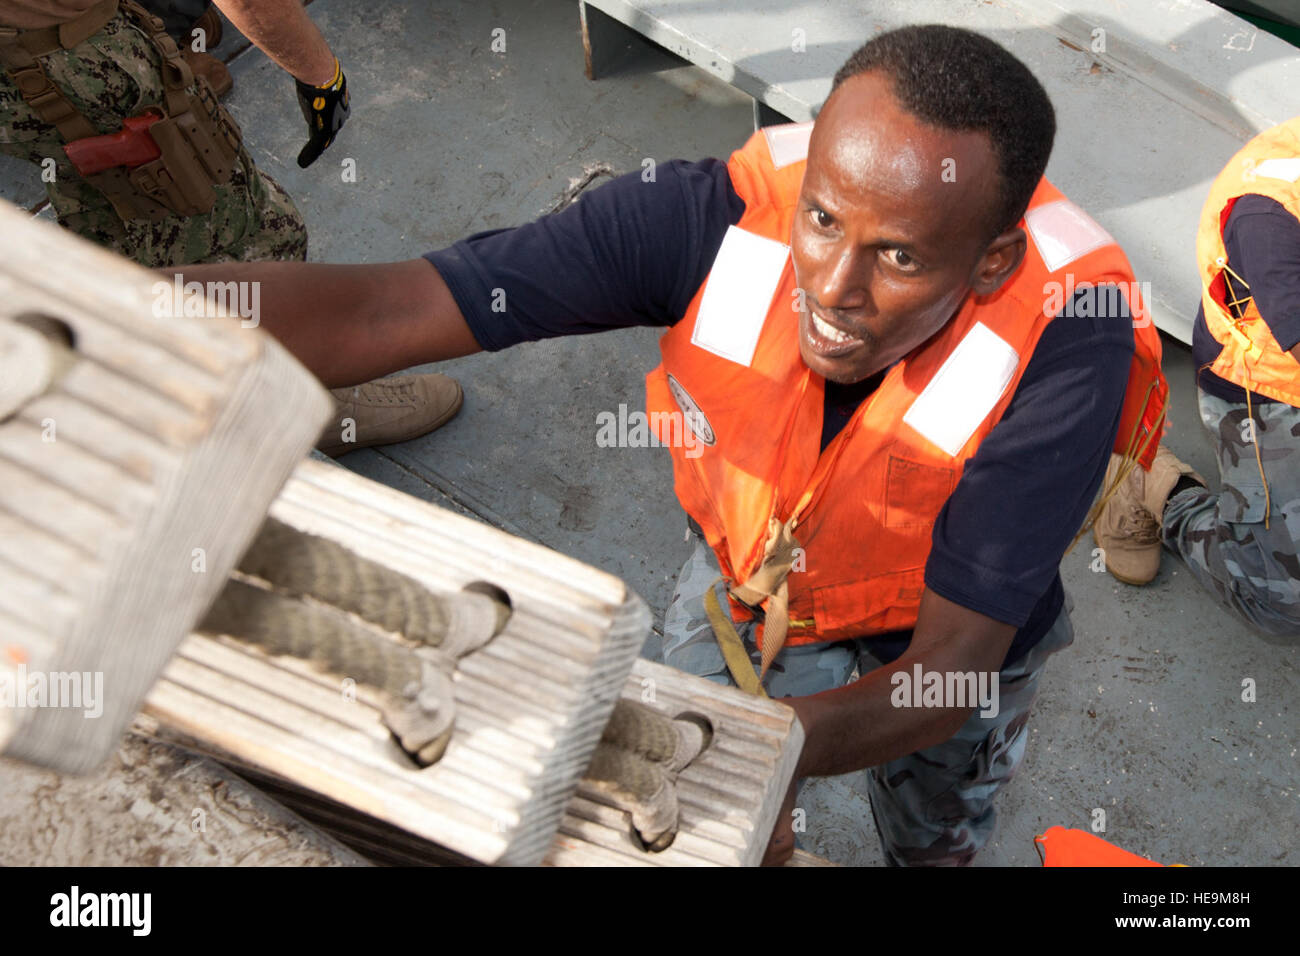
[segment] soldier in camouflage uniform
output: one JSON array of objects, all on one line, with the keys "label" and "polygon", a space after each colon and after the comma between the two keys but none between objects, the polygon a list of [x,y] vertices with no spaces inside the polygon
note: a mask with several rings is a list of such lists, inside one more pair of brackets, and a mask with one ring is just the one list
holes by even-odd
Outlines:
[{"label": "soldier in camouflage uniform", "polygon": [[1213,183],[1204,208],[1196,245],[1203,295],[1193,331],[1193,355],[1201,419],[1216,449],[1222,487],[1215,495],[1202,477],[1162,446],[1148,474],[1134,468],[1101,513],[1095,533],[1112,576],[1133,585],[1147,584],[1159,571],[1162,545],[1181,557],[1194,577],[1223,605],[1260,633],[1294,641],[1300,634],[1300,121],[1299,117],[1258,134],[1231,159]]},{"label": "soldier in camouflage uniform", "polygon": [[[1222,486],[1218,496],[1203,487],[1190,487],[1171,497],[1163,515],[1162,538],[1166,546],[1182,556],[1192,574],[1209,591],[1256,629],[1271,635],[1296,637],[1300,632],[1300,470],[1300,408],[1279,402],[1247,405],[1229,402],[1202,391],[1199,398],[1202,420],[1217,445]],[[1272,516],[1266,527],[1263,519],[1265,500],[1260,465],[1267,480]]]},{"label": "soldier in camouflage uniform", "polygon": [[[1162,447],[1149,474],[1134,469],[1102,511],[1094,532],[1111,575],[1129,584],[1144,585],[1158,573],[1162,546],[1180,556],[1198,582],[1249,626],[1266,635],[1293,640],[1300,636],[1300,408],[1282,402],[1231,402],[1201,389],[1199,393],[1200,416],[1216,447],[1221,480],[1220,492],[1212,493],[1203,477]],[[1120,464],[1115,460],[1108,475],[1114,475]]]},{"label": "soldier in camouflage uniform", "polygon": [[[202,79],[197,80],[161,20],[127,0],[46,0],[42,8],[0,1],[0,150],[38,165],[59,224],[150,268],[233,261],[307,258],[307,230],[291,199],[275,181],[258,170],[238,137],[238,131]],[[296,0],[226,0],[225,12],[287,72],[292,68],[309,139],[297,158],[300,166],[307,167],[329,146],[348,115],[348,90],[339,62]],[[319,448],[333,457],[374,445],[409,440],[436,429],[456,415],[464,399],[459,384],[443,374],[429,373],[388,378],[333,391],[338,404],[335,419],[325,428]],[[127,155],[117,137],[109,144],[102,139],[155,107],[155,124],[126,138],[145,148],[149,139],[159,157]],[[80,163],[93,179],[83,177],[64,149],[66,143],[83,152],[93,143],[94,169]]]},{"label": "soldier in camouflage uniform", "polygon": [[[1022,761],[1028,738],[1027,720],[1046,658],[1073,643],[1069,598],[1052,628],[1024,657],[1001,671],[997,715],[983,717],[977,708],[951,739],[870,769],[868,791],[873,817],[884,855],[889,865],[969,864],[992,835],[996,818],[994,799]],[[735,686],[711,627],[704,604],[705,591],[714,588],[721,607],[727,608],[726,588],[714,554],[703,538],[694,535],[695,550],[681,571],[664,624],[663,663],[726,686]],[[784,648],[770,667],[765,685],[772,698],[808,696],[849,684],[854,673],[863,674],[886,663],[874,654],[871,640],[863,639]],[[735,624],[757,670],[762,657],[753,636],[755,620]]]},{"label": "soldier in camouflage uniform", "polygon": [[[229,183],[213,186],[218,198],[210,212],[190,216],[172,215],[157,221],[140,219],[123,222],[103,194],[83,180],[64,153],[61,133],[39,117],[23,99],[9,74],[0,70],[0,150],[41,167],[49,200],[60,223],[78,234],[150,267],[201,262],[264,259],[306,259],[307,229],[291,198],[273,179],[258,170],[242,144]],[[49,78],[101,134],[120,130],[124,118],[162,100],[163,90],[160,53],[124,11],[119,11],[101,30],[71,50],[60,50],[39,59]],[[47,160],[53,160],[52,178]]]}]

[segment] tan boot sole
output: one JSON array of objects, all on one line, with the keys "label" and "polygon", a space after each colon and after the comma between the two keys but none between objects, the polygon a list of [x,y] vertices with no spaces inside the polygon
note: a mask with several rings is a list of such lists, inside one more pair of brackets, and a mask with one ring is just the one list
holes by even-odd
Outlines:
[{"label": "tan boot sole", "polygon": [[1145,586],[1154,580],[1154,576],[1146,581],[1142,581],[1126,577],[1116,572],[1107,565],[1107,570],[1114,579],[1131,586],[1141,587]]},{"label": "tan boot sole", "polygon": [[[1141,587],[1145,586],[1151,582],[1159,573],[1159,568],[1157,567],[1156,573],[1146,580],[1140,580],[1128,577],[1117,572],[1113,569],[1107,560],[1105,566],[1108,573],[1115,579],[1130,586]],[[1095,528],[1092,537],[1094,546],[1106,553],[1106,549],[1098,541]]]}]

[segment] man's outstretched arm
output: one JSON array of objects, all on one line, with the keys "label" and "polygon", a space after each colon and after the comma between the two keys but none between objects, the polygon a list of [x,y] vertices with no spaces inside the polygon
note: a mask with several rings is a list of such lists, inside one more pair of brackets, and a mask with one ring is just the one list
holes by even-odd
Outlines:
[{"label": "man's outstretched arm", "polygon": [[362,383],[409,367],[468,355],[481,350],[452,295],[436,268],[424,258],[388,264],[338,265],[285,262],[260,262],[185,266],[183,270],[163,270],[166,275],[179,271],[184,282],[258,282],[260,323],[330,389]]},{"label": "man's outstretched arm", "polygon": [[283,69],[298,80],[314,86],[328,84],[335,73],[335,58],[322,34],[310,18],[306,9],[299,0],[215,0],[216,4],[236,28]]},{"label": "man's outstretched arm", "polygon": [[563,211],[514,228],[480,233],[416,260],[378,265],[333,265],[284,262],[229,263],[161,270],[169,279],[176,270],[188,281],[258,281],[261,323],[330,388],[353,385],[411,366],[553,337],[598,332],[639,325],[667,326],[680,317],[708,272],[728,227],[739,219],[744,206],[731,188],[724,163],[710,159],[692,163],[677,160],[660,163],[656,180],[647,183],[634,171],[589,191]]}]

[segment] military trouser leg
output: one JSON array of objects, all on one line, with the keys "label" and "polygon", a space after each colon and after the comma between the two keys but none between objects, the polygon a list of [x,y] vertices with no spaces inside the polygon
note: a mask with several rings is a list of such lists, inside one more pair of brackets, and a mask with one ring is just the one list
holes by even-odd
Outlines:
[{"label": "military trouser leg", "polygon": [[[989,839],[995,823],[994,796],[1012,777],[1026,752],[1028,716],[1046,658],[1073,643],[1073,632],[1066,607],[1043,639],[1016,663],[1001,671],[997,714],[984,719],[977,709],[949,741],[870,769],[869,798],[885,858],[893,865],[967,864]],[[734,685],[705,614],[703,596],[711,584],[716,588],[722,607],[726,609],[725,586],[716,582],[721,573],[709,545],[697,537],[695,550],[682,569],[664,625],[663,663],[724,685]],[[861,674],[883,664],[871,655],[868,641],[846,641],[782,649],[774,661],[764,682],[772,698],[810,695],[847,684],[856,666]],[[753,621],[735,625],[756,667],[761,658],[753,637]]]},{"label": "military trouser leg", "polygon": [[[1024,757],[1028,736],[1027,722],[1046,659],[1074,642],[1068,601],[1045,636],[1020,660],[1002,670],[999,676],[998,714],[983,718],[978,707],[949,740],[871,769],[869,793],[873,815],[887,861],[892,865],[967,865],[991,837],[996,821],[994,797],[1010,781]],[[873,668],[866,663],[870,652],[864,652],[861,673]]]},{"label": "military trouser leg", "polygon": [[[1300,409],[1280,402],[1253,406],[1253,427],[1245,404],[1230,403],[1201,391],[1199,397],[1201,417],[1217,447],[1222,486],[1220,495],[1201,489],[1189,489],[1169,499],[1163,519],[1162,537],[1165,545],[1183,558],[1194,577],[1222,603],[1255,628],[1275,636],[1300,637],[1300,477]],[[1268,528],[1263,522],[1268,501]]]},{"label": "military trouser leg", "polygon": [[[242,145],[229,183],[214,186],[217,202],[208,213],[192,216],[169,216],[158,221],[138,220],[123,222],[103,194],[82,179],[64,153],[60,132],[40,119],[23,99],[9,76],[0,69],[0,151],[37,165],[58,221],[73,232],[149,267],[238,260],[306,258],[307,240],[304,222],[288,195],[271,178],[258,170]],[[60,50],[39,59],[49,78],[98,131],[105,133],[119,131],[125,118],[164,101],[160,55],[143,32],[121,11],[101,30],[71,50]]]}]

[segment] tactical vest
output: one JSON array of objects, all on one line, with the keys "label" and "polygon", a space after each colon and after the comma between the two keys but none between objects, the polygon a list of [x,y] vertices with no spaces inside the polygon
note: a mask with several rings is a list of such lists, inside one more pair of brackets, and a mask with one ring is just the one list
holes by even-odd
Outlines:
[{"label": "tactical vest", "polygon": [[[138,220],[158,221],[171,216],[193,216],[210,212],[218,199],[213,186],[228,184],[239,159],[241,135],[238,125],[221,105],[205,79],[194,74],[160,20],[131,0],[102,0],[84,14],[55,26],[25,30],[0,26],[0,65],[16,85],[18,92],[40,119],[58,130],[82,180],[101,192],[123,222]],[[101,134],[45,72],[41,59],[62,50],[73,50],[105,27],[120,10],[147,36],[160,57],[164,102],[147,106],[142,112],[126,120],[122,131]],[[104,150],[131,131],[150,144],[147,155],[132,160],[131,165],[115,163],[91,172],[82,168],[74,153],[93,145]]]},{"label": "tactical vest", "polygon": [[[807,644],[909,629],[915,625],[935,519],[959,480],[965,462],[1001,418],[1046,326],[1072,291],[1089,283],[1134,283],[1129,262],[1109,234],[1043,179],[1022,224],[1030,238],[1025,261],[993,296],[967,298],[953,319],[931,339],[894,366],[823,453],[820,448],[825,382],[802,363],[794,280],[788,245],[812,124],[792,124],[759,131],[728,162],[731,183],[746,205],[741,221],[729,230],[710,272],[683,316],[661,339],[662,362],[647,378],[648,413],[662,443],[671,445],[676,493],[685,510],[700,525],[728,580],[743,583],[762,563],[772,524],[793,520],[801,553],[788,576],[789,644]],[[1138,297],[1130,302],[1137,341],[1116,450],[1149,466],[1161,431],[1167,387],[1159,372],[1160,342]],[[754,612],[731,596],[733,620],[749,620]],[[690,436],[672,435],[679,421],[691,429]]]},{"label": "tactical vest", "polygon": [[[1215,374],[1242,387],[1294,406],[1300,406],[1300,362],[1282,349],[1250,297],[1231,303],[1228,276],[1240,287],[1227,256],[1222,232],[1235,203],[1242,195],[1257,194],[1276,200],[1292,215],[1300,219],[1300,117],[1259,134],[1231,159],[1213,184],[1202,213],[1197,240],[1197,258],[1202,287],[1202,300],[1206,323],[1212,336],[1224,347],[1210,367]],[[1233,305],[1243,310],[1240,318],[1233,314]]]}]

